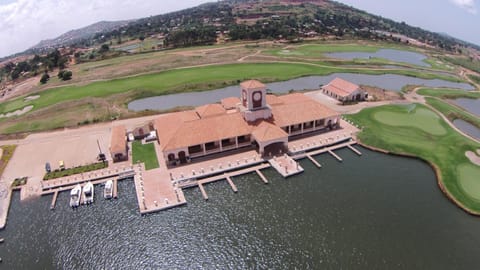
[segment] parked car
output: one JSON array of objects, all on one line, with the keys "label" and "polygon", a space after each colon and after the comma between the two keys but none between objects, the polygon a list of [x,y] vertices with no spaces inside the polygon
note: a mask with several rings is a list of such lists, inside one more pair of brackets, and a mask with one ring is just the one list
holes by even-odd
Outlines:
[{"label": "parked car", "polygon": [[46,172],[49,173],[51,172],[51,166],[49,162],[46,162],[45,167]]},{"label": "parked car", "polygon": [[132,142],[133,141],[135,140],[133,133],[129,132],[131,133],[128,133],[128,141]]},{"label": "parked car", "polygon": [[59,168],[61,171],[65,170],[65,165],[63,160],[62,160],[60,161],[59,162]]}]

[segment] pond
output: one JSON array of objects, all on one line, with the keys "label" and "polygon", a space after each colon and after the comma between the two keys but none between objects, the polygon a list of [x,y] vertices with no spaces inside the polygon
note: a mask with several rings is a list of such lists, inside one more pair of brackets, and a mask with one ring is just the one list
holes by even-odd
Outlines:
[{"label": "pond", "polygon": [[430,65],[423,61],[428,58],[424,54],[413,52],[400,50],[390,49],[381,49],[376,52],[345,52],[325,53],[324,55],[328,57],[335,58],[350,60],[357,59],[362,59],[379,58],[386,59],[390,61],[403,63],[407,63],[419,66],[430,67]]},{"label": "pond", "polygon": [[[367,85],[374,86],[389,90],[400,91],[406,85],[423,85],[429,87],[443,87],[456,88],[466,90],[471,90],[475,89],[471,85],[464,83],[458,83],[437,79],[430,80],[400,75],[389,74],[379,75],[354,74],[350,73],[335,73],[327,76],[310,76],[279,82],[271,83],[267,84],[267,89],[274,93],[287,93],[291,90],[316,90],[322,85],[327,84],[337,77],[347,80],[360,85]],[[154,110],[166,110],[181,106],[197,106],[219,102],[221,99],[234,96],[239,96],[240,91],[239,86],[235,85],[219,89],[208,91],[182,93],[145,98],[133,101],[128,104],[128,109],[133,111]]]},{"label": "pond", "polygon": [[210,199],[205,203],[198,188],[186,190],[187,206],[144,216],[139,215],[133,182],[129,180],[119,182],[119,200],[105,201],[101,196],[101,187],[96,187],[95,204],[72,210],[68,205],[68,192],[59,193],[56,210],[49,211],[51,196],[20,203],[18,192],[14,194],[7,226],[0,234],[6,240],[0,247],[1,269],[302,269],[476,269],[480,263],[480,218],[468,215],[450,202],[441,192],[437,185],[433,168],[418,160],[381,154],[357,147],[364,154],[360,157],[347,148],[335,152],[345,160],[341,164],[328,154],[315,157],[324,167],[318,170],[308,159],[300,162],[306,173],[286,179],[269,169],[262,171],[271,183],[266,186],[255,173],[233,178],[239,192],[234,194],[226,181],[204,185]]},{"label": "pond", "polygon": [[459,129],[465,133],[477,139],[478,140],[480,140],[480,129],[466,121],[459,119],[457,119],[453,121],[453,124]]},{"label": "pond", "polygon": [[480,117],[480,99],[474,99],[462,98],[459,98],[454,100],[454,102],[459,106],[463,108],[471,113],[476,115]]}]

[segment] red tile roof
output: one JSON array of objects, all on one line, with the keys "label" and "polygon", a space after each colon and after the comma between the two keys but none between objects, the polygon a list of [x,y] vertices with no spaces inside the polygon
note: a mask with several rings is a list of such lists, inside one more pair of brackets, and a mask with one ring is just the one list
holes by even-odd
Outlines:
[{"label": "red tile roof", "polygon": [[203,118],[215,116],[225,114],[226,112],[225,108],[222,105],[218,104],[208,104],[196,108],[195,110],[201,119],[202,118]]},{"label": "red tile roof", "polygon": [[241,103],[240,99],[237,97],[227,97],[229,98],[222,99],[221,102],[222,106],[227,110],[234,109],[236,108],[237,104]]},{"label": "red tile roof", "polygon": [[198,114],[195,111],[191,110],[190,111],[186,111],[166,114],[161,116],[155,120],[155,126],[159,139],[160,145],[167,144],[175,134],[178,129],[184,122],[189,121],[198,120],[199,118]]},{"label": "red tile roof", "polygon": [[254,127],[252,134],[256,141],[261,142],[265,142],[280,139],[284,139],[288,140],[288,134],[284,130],[280,128],[275,125],[265,121],[262,121],[258,126]]},{"label": "red tile roof", "polygon": [[161,143],[162,150],[170,150],[197,145],[210,142],[219,141],[223,139],[231,138],[239,136],[248,135],[251,133],[251,129],[240,113],[235,113],[231,114],[228,114],[191,121],[176,124],[179,126],[169,141],[163,144]]},{"label": "red tile roof", "polygon": [[257,80],[249,80],[241,83],[240,85],[242,89],[251,89],[266,88],[265,84],[262,83]]},{"label": "red tile roof", "polygon": [[272,112],[275,125],[282,127],[323,119],[330,117],[334,117],[340,114],[310,98],[302,94],[292,94],[280,97],[284,100],[289,100],[290,102],[286,104],[282,105],[272,106]]},{"label": "red tile roof", "polygon": [[336,78],[328,84],[322,88],[341,97],[346,97],[350,95],[354,92],[359,89],[359,86],[350,82],[344,80],[340,78]]},{"label": "red tile roof", "polygon": [[120,126],[116,126],[112,128],[112,134],[110,146],[110,152],[113,153],[126,153],[127,146],[126,141],[126,130],[125,126],[121,125]]},{"label": "red tile roof", "polygon": [[280,98],[274,95],[269,94],[267,95],[266,96],[266,100],[267,104],[271,105],[272,106],[282,104],[284,104],[284,101]]}]

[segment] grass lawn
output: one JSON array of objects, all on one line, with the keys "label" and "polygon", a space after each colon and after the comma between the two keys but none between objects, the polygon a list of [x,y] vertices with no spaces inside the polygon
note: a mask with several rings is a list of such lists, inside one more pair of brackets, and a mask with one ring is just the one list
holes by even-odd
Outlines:
[{"label": "grass lawn", "polygon": [[324,57],[323,53],[340,52],[376,52],[383,47],[349,44],[336,45],[334,44],[313,44],[311,45],[307,45],[289,48],[290,49],[280,49],[265,51],[269,54],[277,56],[302,56],[318,58],[320,57]]},{"label": "grass lawn", "polygon": [[13,154],[16,148],[16,145],[6,145],[0,147],[3,151],[2,158],[1,156],[0,163],[0,176],[1,176]]},{"label": "grass lawn", "polygon": [[[413,105],[389,105],[366,109],[356,114],[345,116],[363,128],[358,136],[359,140],[365,144],[399,154],[413,155],[429,162],[438,168],[440,180],[448,193],[462,207],[474,213],[480,214],[480,174],[480,166],[473,165],[465,155],[465,151],[474,151],[480,148],[480,144],[470,140],[460,135],[428,108],[419,104]],[[386,116],[392,116],[388,120]]]},{"label": "grass lawn", "polygon": [[437,97],[444,99],[468,98],[470,98],[475,99],[480,98],[480,92],[476,91],[466,91],[455,89],[440,89],[422,88],[417,91],[417,93],[424,96]]},{"label": "grass lawn", "polygon": [[[336,72],[344,72],[370,74],[385,74],[383,70],[359,69],[347,69],[339,67],[319,66],[312,64],[290,63],[256,63],[252,64],[237,64],[219,65],[171,70],[157,73],[104,81],[94,82],[86,85],[58,87],[42,91],[39,98],[28,102],[24,102],[24,97],[20,97],[14,100],[0,104],[0,113],[10,112],[30,105],[35,106],[28,114],[37,110],[64,102],[78,100],[86,98],[103,98],[117,94],[132,92],[136,98],[182,92],[206,90],[224,86],[237,84],[241,81],[249,79],[258,79],[265,82],[280,81],[310,75],[326,75]],[[387,73],[431,79],[437,78],[452,81],[460,81],[459,79],[449,76],[432,74],[410,70],[392,70]]]},{"label": "grass lawn", "polygon": [[144,163],[145,165],[145,169],[148,170],[159,168],[159,165],[157,157],[153,143],[145,144],[143,144],[139,141],[134,141],[132,147],[133,163]]},{"label": "grass lawn", "polygon": [[431,105],[433,107],[439,111],[447,117],[451,122],[457,119],[461,119],[472,124],[480,129],[480,119],[476,116],[467,112],[463,109],[456,106],[448,103],[438,98],[426,97],[427,104]]}]

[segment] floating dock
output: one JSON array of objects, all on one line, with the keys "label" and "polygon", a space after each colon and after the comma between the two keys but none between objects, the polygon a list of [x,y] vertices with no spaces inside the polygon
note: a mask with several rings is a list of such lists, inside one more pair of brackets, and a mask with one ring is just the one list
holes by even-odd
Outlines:
[{"label": "floating dock", "polygon": [[259,169],[256,169],[255,171],[257,174],[265,184],[268,184],[269,182],[267,179]]},{"label": "floating dock", "polygon": [[115,179],[113,181],[113,193],[112,191],[113,195],[112,193],[114,199],[117,199],[118,197],[118,181],[119,180]]},{"label": "floating dock", "polygon": [[348,145],[346,146],[358,155],[361,156],[362,154],[362,153],[351,145]]},{"label": "floating dock", "polygon": [[50,209],[50,210],[54,210],[56,203],[59,191],[58,190],[54,192],[53,195],[51,204]]},{"label": "floating dock", "polygon": [[204,199],[207,200],[209,199],[207,194],[202,184],[200,183],[199,182],[198,186],[201,192]]},{"label": "floating dock", "polygon": [[230,185],[234,193],[237,193],[238,191],[237,187],[236,186],[233,182],[231,178],[229,177],[231,176],[226,175],[226,179],[227,181]]},{"label": "floating dock", "polygon": [[322,165],[310,155],[307,154],[306,157],[315,165],[319,168],[322,168]]},{"label": "floating dock", "polygon": [[340,162],[342,162],[343,161],[341,157],[340,157],[331,150],[328,150],[328,153],[332,155],[334,157]]}]

